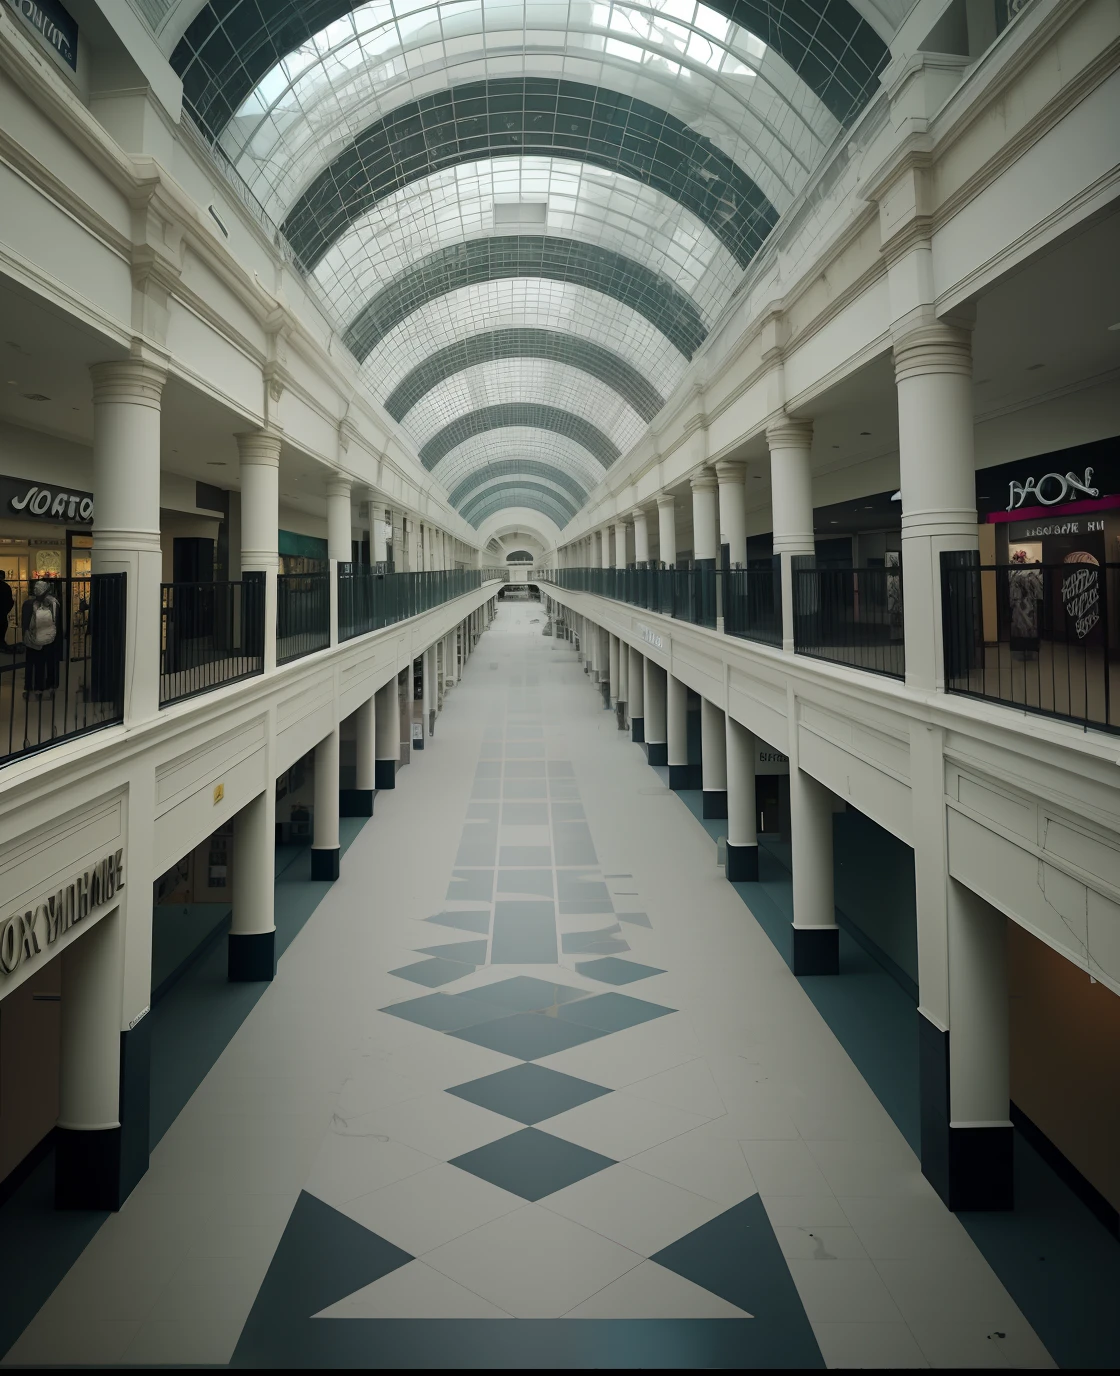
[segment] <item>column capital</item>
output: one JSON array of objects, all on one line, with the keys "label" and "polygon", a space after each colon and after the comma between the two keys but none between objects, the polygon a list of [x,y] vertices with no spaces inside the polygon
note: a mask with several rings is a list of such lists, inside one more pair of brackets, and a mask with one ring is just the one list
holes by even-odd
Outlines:
[{"label": "column capital", "polygon": [[629,513],[623,513],[616,516],[613,523],[616,528],[621,526],[624,527],[632,521]]},{"label": "column capital", "polygon": [[350,498],[353,484],[349,477],[341,475],[334,475],[328,480],[325,491],[328,497],[343,497]]},{"label": "column capital", "polygon": [[647,514],[643,508],[636,507],[627,513],[628,519],[633,523],[647,520]]},{"label": "column capital", "polygon": [[90,366],[90,374],[93,386],[93,402],[95,406],[108,403],[131,404],[145,406],[158,410],[161,404],[162,391],[167,379],[167,370],[157,363],[146,360],[130,358],[96,363]]},{"label": "column capital", "polygon": [[278,467],[282,437],[279,428],[270,428],[235,433],[240,462],[244,464],[249,463]]},{"label": "column capital", "polygon": [[778,448],[807,448],[811,446],[813,434],[813,423],[811,419],[796,418],[783,415],[774,418],[766,426],[766,436],[768,445],[771,450]]},{"label": "column capital", "polygon": [[972,377],[971,330],[964,326],[934,319],[915,326],[898,335],[893,342],[896,382],[927,374],[952,374]]},{"label": "column capital", "polygon": [[725,460],[716,461],[715,470],[717,480],[720,485],[744,485],[746,474],[746,463],[742,460]]},{"label": "column capital", "polygon": [[693,491],[715,490],[717,486],[717,480],[715,472],[711,469],[706,467],[701,469],[690,478],[690,485]]}]

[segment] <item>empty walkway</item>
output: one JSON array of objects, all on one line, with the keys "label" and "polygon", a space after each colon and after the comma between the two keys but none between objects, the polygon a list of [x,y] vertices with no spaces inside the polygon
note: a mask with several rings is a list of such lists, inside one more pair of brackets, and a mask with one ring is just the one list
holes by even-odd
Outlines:
[{"label": "empty walkway", "polygon": [[153,1154],[150,1171],[120,1214],[110,1217],[9,1355],[8,1362],[373,1366],[1051,1366],[1050,1359],[966,1233],[925,1182],[909,1147],[715,863],[714,849],[605,711],[566,644],[543,636],[540,606],[503,604],[427,743],[347,852],[340,879],[293,943],[270,986]]}]

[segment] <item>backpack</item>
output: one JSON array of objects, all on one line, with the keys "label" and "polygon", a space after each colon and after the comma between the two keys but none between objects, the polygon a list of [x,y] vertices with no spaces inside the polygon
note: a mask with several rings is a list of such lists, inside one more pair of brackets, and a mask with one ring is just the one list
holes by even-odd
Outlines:
[{"label": "backpack", "polygon": [[55,614],[46,599],[34,602],[31,617],[24,635],[24,643],[27,648],[36,650],[43,649],[54,643],[56,636]]}]

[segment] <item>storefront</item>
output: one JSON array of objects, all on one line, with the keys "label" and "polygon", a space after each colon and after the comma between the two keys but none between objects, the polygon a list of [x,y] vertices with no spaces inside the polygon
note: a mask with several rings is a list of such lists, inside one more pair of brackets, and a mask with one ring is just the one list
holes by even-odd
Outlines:
[{"label": "storefront", "polygon": [[278,549],[281,574],[309,574],[327,572],[329,567],[327,540],[281,529],[278,534]]},{"label": "storefront", "polygon": [[[35,581],[42,580],[61,586],[63,580],[85,580],[91,571],[94,499],[92,493],[29,480],[0,475],[0,570],[11,590],[13,600],[3,627],[5,644],[10,647],[16,637],[12,628],[20,625],[22,606]],[[69,587],[75,614],[88,600],[88,588],[81,582]]]}]

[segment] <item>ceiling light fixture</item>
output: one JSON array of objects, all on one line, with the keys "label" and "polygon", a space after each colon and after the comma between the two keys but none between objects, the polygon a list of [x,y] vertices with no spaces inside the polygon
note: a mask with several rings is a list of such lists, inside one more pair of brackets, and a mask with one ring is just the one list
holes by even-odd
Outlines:
[{"label": "ceiling light fixture", "polygon": [[1029,371],[1033,371],[1041,369],[1046,365],[1042,361],[1028,366],[1026,370]]},{"label": "ceiling light fixture", "polygon": [[860,431],[860,436],[867,437],[871,435],[871,432],[867,431]]}]

